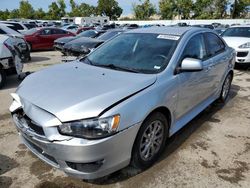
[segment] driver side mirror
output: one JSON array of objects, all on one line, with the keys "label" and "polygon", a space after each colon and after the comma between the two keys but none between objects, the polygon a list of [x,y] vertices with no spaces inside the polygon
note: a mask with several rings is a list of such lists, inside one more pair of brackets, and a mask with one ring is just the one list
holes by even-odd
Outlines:
[{"label": "driver side mirror", "polygon": [[182,61],[181,66],[179,69],[179,72],[197,72],[203,70],[203,68],[202,61],[198,59],[190,58],[186,58]]}]

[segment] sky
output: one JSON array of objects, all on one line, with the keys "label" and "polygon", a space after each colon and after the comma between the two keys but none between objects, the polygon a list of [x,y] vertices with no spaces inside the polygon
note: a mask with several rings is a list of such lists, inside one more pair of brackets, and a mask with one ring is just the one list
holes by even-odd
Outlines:
[{"label": "sky", "polygon": [[[132,14],[132,3],[137,3],[140,1],[138,0],[117,0],[119,4],[119,6],[123,8],[123,15],[127,15]],[[0,0],[0,10],[5,10],[6,8],[10,10],[14,9],[19,7],[19,1],[21,0]],[[32,5],[35,9],[42,8],[45,10],[48,10],[48,6],[54,0],[28,0]],[[87,3],[93,5],[97,5],[97,1],[99,0],[75,0],[76,3],[83,3],[81,2]],[[69,0],[65,0],[65,2],[67,6],[67,11],[70,11]],[[151,2],[157,6],[158,6],[158,4],[159,0],[151,0]]]}]

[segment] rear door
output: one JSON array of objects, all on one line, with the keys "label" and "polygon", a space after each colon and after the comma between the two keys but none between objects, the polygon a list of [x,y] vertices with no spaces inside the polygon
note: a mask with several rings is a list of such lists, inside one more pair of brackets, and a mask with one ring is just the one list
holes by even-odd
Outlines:
[{"label": "rear door", "polygon": [[220,85],[222,79],[227,68],[229,60],[230,60],[231,56],[228,55],[226,51],[226,47],[223,41],[215,34],[210,32],[207,32],[204,34],[206,43],[208,57],[211,59],[211,64],[212,66],[210,72],[211,76],[215,77],[214,78],[214,82],[212,82],[211,88],[214,94],[217,91]]},{"label": "rear door", "polygon": [[41,30],[39,35],[38,38],[40,43],[39,48],[46,49],[52,48],[53,44],[51,46],[52,34],[52,29],[48,28],[43,29]]},{"label": "rear door", "polygon": [[54,41],[55,40],[62,37],[67,36],[68,32],[61,29],[52,29],[52,37],[51,44],[53,47]]}]

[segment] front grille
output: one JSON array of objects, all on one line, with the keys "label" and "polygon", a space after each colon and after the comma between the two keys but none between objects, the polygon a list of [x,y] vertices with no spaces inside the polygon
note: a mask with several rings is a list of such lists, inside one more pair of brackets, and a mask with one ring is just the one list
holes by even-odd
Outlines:
[{"label": "front grille", "polygon": [[237,57],[246,57],[248,54],[248,52],[237,52]]},{"label": "front grille", "polygon": [[23,117],[27,123],[30,128],[36,133],[40,135],[43,135],[44,137],[45,134],[43,130],[43,128],[38,125],[33,121],[26,115],[23,116]]},{"label": "front grille", "polygon": [[25,123],[26,121],[28,127],[36,133],[36,134],[44,136],[45,134],[43,130],[43,128],[33,121],[26,115],[22,109],[20,109],[20,110],[16,112],[16,114],[21,121],[21,119],[25,120]]}]

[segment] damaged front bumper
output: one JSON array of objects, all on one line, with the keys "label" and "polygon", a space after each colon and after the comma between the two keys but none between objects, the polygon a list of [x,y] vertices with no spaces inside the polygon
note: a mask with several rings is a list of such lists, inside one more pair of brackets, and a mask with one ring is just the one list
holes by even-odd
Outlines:
[{"label": "damaged front bumper", "polygon": [[[112,136],[102,139],[94,140],[90,140],[65,136],[61,135],[58,131],[57,126],[42,126],[35,122],[35,120],[31,120],[23,111],[20,116],[20,109],[12,111],[18,106],[16,101],[14,100],[11,108],[13,120],[23,143],[38,157],[45,162],[54,167],[62,170],[68,175],[83,179],[94,179],[102,177],[118,170],[128,165],[130,161],[133,144],[138,130],[141,124],[137,124]],[[41,114],[36,114],[36,116],[41,116]],[[32,109],[37,112],[38,112],[35,108]]]}]

